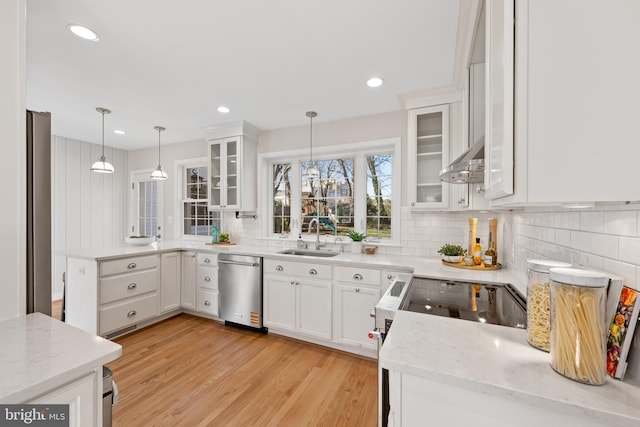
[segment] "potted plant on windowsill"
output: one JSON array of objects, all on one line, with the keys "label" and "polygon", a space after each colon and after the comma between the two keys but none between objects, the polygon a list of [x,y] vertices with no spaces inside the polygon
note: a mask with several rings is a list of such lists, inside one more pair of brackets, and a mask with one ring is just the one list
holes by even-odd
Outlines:
[{"label": "potted plant on windowsill", "polygon": [[348,237],[352,240],[351,249],[351,253],[362,253],[363,241],[366,237],[366,235],[362,233],[360,233],[354,230],[350,230],[347,234]]}]

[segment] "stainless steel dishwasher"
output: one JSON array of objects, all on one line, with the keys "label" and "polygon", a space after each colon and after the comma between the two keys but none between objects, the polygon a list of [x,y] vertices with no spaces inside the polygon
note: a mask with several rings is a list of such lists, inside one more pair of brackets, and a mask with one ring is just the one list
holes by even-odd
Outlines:
[{"label": "stainless steel dishwasher", "polygon": [[227,323],[253,328],[266,331],[263,327],[262,308],[263,299],[262,288],[262,258],[253,256],[221,253],[218,257],[219,277],[219,317]]}]

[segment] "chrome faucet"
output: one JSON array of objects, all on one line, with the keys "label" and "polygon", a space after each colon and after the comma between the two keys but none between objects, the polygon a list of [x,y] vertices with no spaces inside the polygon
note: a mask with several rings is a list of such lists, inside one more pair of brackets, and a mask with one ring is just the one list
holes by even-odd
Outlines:
[{"label": "chrome faucet", "polygon": [[318,250],[324,245],[320,243],[320,227],[319,218],[312,218],[309,223],[308,230],[309,233],[311,233],[312,224],[315,222],[316,226],[316,236],[315,249]]},{"label": "chrome faucet", "polygon": [[336,245],[339,241],[340,245],[340,252],[342,253],[344,252],[343,245],[343,239],[339,236],[338,235],[335,239],[335,241]]}]

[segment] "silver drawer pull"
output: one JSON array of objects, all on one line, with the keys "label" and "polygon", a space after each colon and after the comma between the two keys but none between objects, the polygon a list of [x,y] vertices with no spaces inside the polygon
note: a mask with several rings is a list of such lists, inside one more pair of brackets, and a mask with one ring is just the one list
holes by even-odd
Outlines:
[{"label": "silver drawer pull", "polygon": [[205,306],[210,306],[211,304],[212,303],[208,300],[207,299],[204,303]]},{"label": "silver drawer pull", "polygon": [[360,291],[360,288],[356,288],[355,291],[357,293],[361,292]]},{"label": "silver drawer pull", "polygon": [[204,279],[206,282],[210,282],[211,280],[212,279],[208,276],[205,276]]},{"label": "silver drawer pull", "polygon": [[131,311],[127,313],[127,317],[133,317],[138,313],[134,310],[131,310]]},{"label": "silver drawer pull", "polygon": [[391,280],[392,278],[393,280],[393,275],[392,274],[388,274],[387,277],[387,279]]},{"label": "silver drawer pull", "polygon": [[295,284],[295,281],[293,280],[291,280],[290,284],[293,285]]},{"label": "silver drawer pull", "polygon": [[283,271],[284,269],[282,265],[277,265],[276,267],[276,271]]},{"label": "silver drawer pull", "polygon": [[130,283],[127,288],[131,290],[137,288],[137,284],[135,283]]},{"label": "silver drawer pull", "polygon": [[205,258],[204,261],[205,263],[209,264],[211,262],[209,258]]},{"label": "silver drawer pull", "polygon": [[318,274],[317,270],[312,268],[312,269],[309,270],[309,274],[312,275],[316,275]]},{"label": "silver drawer pull", "polygon": [[137,264],[135,263],[129,263],[127,267],[128,269],[132,269],[137,267]]},{"label": "silver drawer pull", "polygon": [[353,279],[356,280],[363,280],[363,276],[361,274],[357,273],[353,275]]}]

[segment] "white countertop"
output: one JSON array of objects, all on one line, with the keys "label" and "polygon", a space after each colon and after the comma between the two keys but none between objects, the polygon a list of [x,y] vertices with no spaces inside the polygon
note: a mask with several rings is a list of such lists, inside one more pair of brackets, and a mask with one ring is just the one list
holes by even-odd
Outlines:
[{"label": "white countertop", "polygon": [[545,409],[561,411],[566,414],[587,416],[608,425],[640,425],[640,387],[608,378],[603,386],[585,385],[566,378],[553,371],[549,364],[550,355],[534,348],[527,343],[525,330],[410,312],[401,311],[396,314],[390,331],[381,350],[379,362],[381,367],[397,372],[406,373],[469,390],[526,403]]},{"label": "white countertop", "polygon": [[223,246],[219,245],[208,245],[202,242],[174,241],[167,241],[145,246],[126,246],[106,248],[84,249],[65,252],[64,255],[72,257],[100,261],[127,256],[133,256],[182,250],[196,250],[202,252],[231,252],[235,253],[301,261],[306,260],[316,263],[331,264],[347,264],[357,266],[397,269],[405,269],[416,277],[420,277],[489,283],[510,283],[515,287],[526,296],[526,274],[511,271],[506,269],[486,271],[469,270],[451,267],[443,264],[439,258],[431,258],[411,256],[376,254],[372,255],[364,254],[340,253],[334,257],[312,257],[293,255],[277,254],[285,248],[244,245]]},{"label": "white countertop", "polygon": [[105,339],[90,334],[40,313],[35,313],[0,322],[0,342],[3,348],[0,354],[0,403],[21,403],[61,386],[90,372],[98,365],[103,365],[118,358],[122,353],[121,346]]}]

